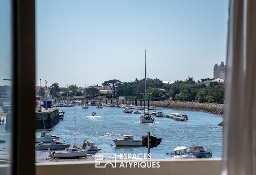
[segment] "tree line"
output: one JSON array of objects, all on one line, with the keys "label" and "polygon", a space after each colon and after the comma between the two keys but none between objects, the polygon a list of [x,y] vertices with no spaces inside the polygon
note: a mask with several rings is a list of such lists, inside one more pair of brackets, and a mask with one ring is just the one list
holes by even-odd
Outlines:
[{"label": "tree line", "polygon": [[[104,95],[104,97],[109,98],[116,98],[122,96],[128,99],[132,100],[139,99],[143,99],[155,101],[169,100],[178,101],[184,101],[206,103],[215,103],[224,104],[224,85],[217,83],[211,83],[207,85],[199,81],[195,82],[192,77],[188,77],[186,80],[182,81],[180,80],[170,84],[164,84],[161,80],[157,79],[147,79],[147,93],[145,98],[144,93],[144,79],[139,80],[137,79],[131,82],[122,82],[116,79],[106,81],[102,83],[102,86],[107,86],[111,87],[112,94]],[[82,88],[75,85],[71,85],[67,87],[59,87],[59,83],[53,83],[50,87],[50,96],[57,98],[71,96],[82,96],[86,94],[86,97],[93,98],[101,95],[99,90],[95,87]],[[39,89],[39,93],[44,96],[44,89],[43,87]]]}]

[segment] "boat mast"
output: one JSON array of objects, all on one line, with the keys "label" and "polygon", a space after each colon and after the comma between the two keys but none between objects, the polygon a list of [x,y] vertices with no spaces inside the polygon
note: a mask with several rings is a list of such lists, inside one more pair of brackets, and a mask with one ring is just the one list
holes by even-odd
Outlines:
[{"label": "boat mast", "polygon": [[145,114],[146,102],[146,48],[145,51],[145,72],[144,85],[144,112]]}]

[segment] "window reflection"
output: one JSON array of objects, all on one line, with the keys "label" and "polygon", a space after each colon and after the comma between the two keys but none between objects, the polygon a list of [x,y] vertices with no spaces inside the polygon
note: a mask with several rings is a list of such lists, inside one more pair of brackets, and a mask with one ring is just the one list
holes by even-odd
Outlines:
[{"label": "window reflection", "polygon": [[11,156],[11,127],[10,123],[11,119],[11,107],[12,101],[11,103],[12,95],[12,61],[11,63],[12,58],[11,31],[12,33],[11,26],[11,0],[0,0],[0,14],[1,18],[0,23],[0,39],[1,37],[0,44],[0,164],[6,164],[10,163]]}]

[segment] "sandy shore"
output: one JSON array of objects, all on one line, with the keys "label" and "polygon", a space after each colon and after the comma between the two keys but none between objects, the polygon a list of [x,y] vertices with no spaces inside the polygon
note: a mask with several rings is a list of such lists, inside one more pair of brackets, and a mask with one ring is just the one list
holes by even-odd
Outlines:
[{"label": "sandy shore", "polygon": [[223,104],[207,103],[190,102],[186,102],[176,101],[167,100],[165,101],[154,101],[149,104],[158,107],[166,107],[168,108],[179,109],[194,110],[207,112],[220,115],[223,115],[224,106]]}]

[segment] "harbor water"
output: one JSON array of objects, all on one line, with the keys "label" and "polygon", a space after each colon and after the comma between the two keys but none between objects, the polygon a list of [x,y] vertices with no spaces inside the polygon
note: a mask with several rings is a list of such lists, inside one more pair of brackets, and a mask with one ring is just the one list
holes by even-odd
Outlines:
[{"label": "harbor water", "polygon": [[[222,148],[223,128],[217,125],[223,120],[222,116],[198,111],[191,111],[162,108],[157,109],[156,111],[161,111],[165,114],[176,113],[182,113],[188,115],[188,121],[184,122],[178,121],[168,118],[155,118],[155,123],[147,124],[139,122],[140,114],[126,113],[123,112],[123,108],[111,107],[105,107],[101,109],[96,108],[96,106],[89,106],[89,109],[84,109],[80,106],[76,106],[72,107],[57,107],[61,110],[65,111],[64,117],[50,132],[50,133],[61,136],[61,139],[68,143],[81,145],[86,138],[94,142],[102,150],[97,153],[136,154],[146,154],[148,149],[144,147],[124,148],[116,148],[113,140],[127,134],[132,134],[135,139],[140,139],[149,132],[155,136],[163,139],[159,146],[151,149],[151,159],[171,159],[171,153],[174,148],[178,146],[184,146],[189,147],[195,145],[201,145],[207,150],[211,150],[214,158],[222,158]],[[49,161],[48,155],[49,155],[48,151],[36,151],[36,162]],[[96,112],[97,116],[91,116],[91,112]],[[39,137],[40,131],[37,131],[36,135]]]}]

